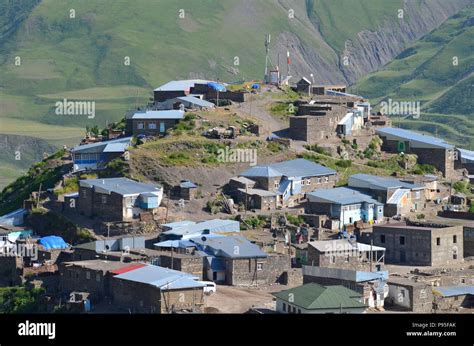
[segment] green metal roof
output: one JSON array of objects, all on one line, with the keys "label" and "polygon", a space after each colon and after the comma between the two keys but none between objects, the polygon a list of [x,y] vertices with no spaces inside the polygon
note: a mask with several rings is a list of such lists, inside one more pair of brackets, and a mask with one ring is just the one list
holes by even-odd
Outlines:
[{"label": "green metal roof", "polygon": [[341,285],[333,286],[323,286],[314,283],[310,283],[294,288],[272,294],[282,300],[302,308],[309,310],[319,309],[360,308],[366,307],[366,305],[356,300],[362,296],[362,295]]}]

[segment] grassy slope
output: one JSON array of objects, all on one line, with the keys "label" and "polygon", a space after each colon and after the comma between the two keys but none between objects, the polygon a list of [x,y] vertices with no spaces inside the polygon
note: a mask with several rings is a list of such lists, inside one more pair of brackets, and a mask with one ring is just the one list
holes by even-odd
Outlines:
[{"label": "grassy slope", "polygon": [[[400,101],[420,101],[423,113],[420,120],[402,120],[402,127],[415,129],[426,132],[436,133],[457,144],[474,149],[474,117],[472,88],[474,67],[474,28],[472,18],[474,14],[474,8],[469,8],[450,19],[438,29],[427,35],[421,40],[404,51],[394,60],[388,64],[381,70],[369,75],[361,80],[352,87],[352,92],[367,96],[376,103],[388,97]],[[458,57],[458,65],[453,65],[452,61],[454,56]],[[398,124],[398,120],[394,120],[394,124]]]}]

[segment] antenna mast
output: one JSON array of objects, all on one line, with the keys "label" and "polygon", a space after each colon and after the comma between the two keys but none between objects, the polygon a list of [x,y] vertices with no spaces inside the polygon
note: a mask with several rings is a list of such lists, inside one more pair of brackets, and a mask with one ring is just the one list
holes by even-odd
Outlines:
[{"label": "antenna mast", "polygon": [[265,48],[266,52],[265,61],[265,74],[264,79],[265,83],[268,83],[269,81],[268,70],[269,54],[269,50],[271,39],[271,35],[269,34],[267,34],[265,41]]}]

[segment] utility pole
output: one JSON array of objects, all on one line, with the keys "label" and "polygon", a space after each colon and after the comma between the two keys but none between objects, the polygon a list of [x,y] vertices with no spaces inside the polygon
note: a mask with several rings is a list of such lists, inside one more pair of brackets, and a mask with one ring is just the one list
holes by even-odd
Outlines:
[{"label": "utility pole", "polygon": [[372,272],[372,253],[373,239],[371,239],[370,250],[370,272]]}]

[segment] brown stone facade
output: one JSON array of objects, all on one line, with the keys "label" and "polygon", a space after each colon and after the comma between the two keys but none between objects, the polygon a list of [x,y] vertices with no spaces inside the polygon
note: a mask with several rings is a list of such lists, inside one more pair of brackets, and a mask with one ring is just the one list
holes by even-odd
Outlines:
[{"label": "brown stone facade", "polygon": [[124,221],[124,197],[113,192],[109,195],[106,194],[96,193],[93,189],[85,187],[79,187],[78,210],[80,214],[90,217],[96,217],[100,216],[101,219],[105,221]]},{"label": "brown stone facade", "polygon": [[[174,311],[186,310],[201,311],[204,301],[204,294],[202,288],[194,288],[163,291],[158,287],[142,283],[115,278],[111,280],[111,290],[114,304],[128,311],[139,313],[170,313]],[[140,292],[139,296],[136,292]]]},{"label": "brown stone facade", "polygon": [[[136,136],[141,134],[148,136],[157,136],[164,135],[168,129],[173,128],[179,121],[179,119],[126,119],[126,131],[127,135],[131,135]],[[164,127],[164,131],[159,131],[161,130],[163,125]]]},{"label": "brown stone facade", "polygon": [[415,227],[399,225],[378,225],[373,227],[373,237],[374,245],[386,248],[385,262],[387,263],[427,266],[439,266],[463,262],[463,230],[462,226],[445,227]]},{"label": "brown stone facade", "polygon": [[226,284],[240,286],[238,285],[249,286],[260,284],[269,284],[278,282],[282,279],[282,275],[290,270],[290,260],[288,255],[278,254],[269,254],[267,258],[253,258],[231,259],[225,259],[225,266]]}]

